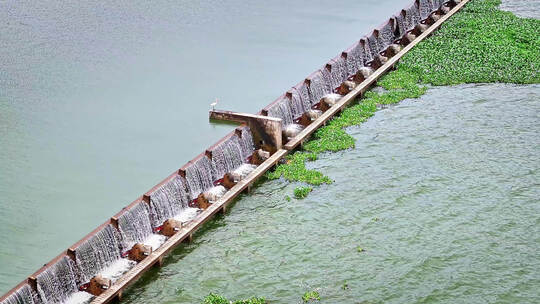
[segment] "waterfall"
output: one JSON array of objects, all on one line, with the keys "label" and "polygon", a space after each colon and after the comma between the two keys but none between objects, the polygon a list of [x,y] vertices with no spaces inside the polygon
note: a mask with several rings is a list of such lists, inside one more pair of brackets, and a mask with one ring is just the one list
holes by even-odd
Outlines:
[{"label": "waterfall", "polygon": [[268,108],[268,116],[274,117],[283,119],[282,120],[282,126],[284,126],[293,123],[293,114],[287,98],[283,95],[278,101]]},{"label": "waterfall", "polygon": [[292,114],[292,119],[300,117],[303,113],[311,108],[311,104],[309,100],[309,95],[305,86],[302,86],[298,88],[292,88],[290,92],[292,94],[287,104],[290,105],[291,110]]},{"label": "waterfall", "polygon": [[373,33],[367,37],[367,42],[369,45],[369,49],[370,47],[372,57],[374,57],[383,49],[379,44],[378,40],[374,33]]},{"label": "waterfall", "polygon": [[395,34],[392,28],[391,22],[387,22],[386,24],[379,29],[378,42],[381,49],[385,49],[391,44],[392,44],[395,39],[400,38],[395,35]]},{"label": "waterfall", "polygon": [[241,128],[242,134],[241,132],[241,137],[239,140],[242,152],[242,157],[244,160],[248,158],[253,152],[255,149],[255,147],[251,131],[248,127],[243,127]]},{"label": "waterfall", "polygon": [[95,275],[121,258],[120,245],[120,236],[116,229],[109,224],[75,249],[76,251],[76,261],[80,271],[79,283],[86,283]]},{"label": "waterfall", "polygon": [[150,218],[150,214],[148,204],[144,202],[139,202],[131,208],[127,210],[118,217],[118,225],[122,239],[122,245],[123,251],[129,250],[136,243],[142,243],[153,233]]},{"label": "waterfall", "polygon": [[321,100],[323,96],[331,92],[332,90],[330,83],[327,83],[324,78],[322,70],[318,70],[309,77],[310,82],[309,87],[309,98],[311,101],[312,105],[316,104]]},{"label": "waterfall", "polygon": [[405,23],[407,26],[407,30],[411,30],[419,23],[421,19],[419,10],[418,9],[414,3],[411,6],[405,9]]},{"label": "waterfall", "polygon": [[404,15],[400,13],[401,14],[396,15],[395,18],[396,22],[396,26],[399,30],[399,35],[400,37],[403,36],[408,29]]},{"label": "waterfall", "polygon": [[360,68],[365,65],[364,64],[365,57],[364,54],[364,48],[363,48],[361,43],[357,42],[346,51],[347,57],[346,56],[347,75],[350,76],[355,75]]},{"label": "waterfall", "polygon": [[308,86],[305,81],[293,87],[290,91],[292,94],[292,101],[298,109],[298,113],[295,113],[295,118],[300,116],[306,111],[310,109],[313,103],[310,98],[309,90],[309,86]]},{"label": "waterfall", "polygon": [[152,227],[156,227],[161,226],[163,222],[175,216],[183,209],[188,208],[188,197],[185,186],[186,184],[185,179],[178,175],[163,185],[153,193],[150,195],[150,215]]},{"label": "waterfall", "polygon": [[42,303],[32,291],[29,285],[25,284],[4,300],[0,303],[1,304],[37,304]]},{"label": "waterfall", "polygon": [[282,126],[288,125],[294,122],[294,119],[300,117],[303,113],[311,108],[312,103],[315,103],[319,101],[312,101],[310,95],[308,86],[304,83],[293,88],[288,92],[290,97],[285,96],[280,97],[277,102],[273,103],[269,108],[267,108],[269,116],[283,119],[282,120]]},{"label": "waterfall", "polygon": [[224,174],[233,170],[241,165],[244,161],[241,144],[239,138],[234,135],[222,142],[216,146],[211,150],[212,154],[212,174],[213,180],[217,180],[223,178]]},{"label": "waterfall", "polygon": [[433,0],[420,0],[419,3],[419,9],[420,15],[422,19],[426,19],[431,13],[434,9],[434,5],[432,1]]},{"label": "waterfall", "polygon": [[325,80],[325,82],[330,84],[332,91],[341,85],[340,84],[348,78],[348,72],[346,64],[344,59],[340,56],[333,59],[328,63],[327,68],[323,69],[323,77]]},{"label": "waterfall", "polygon": [[54,264],[46,269],[37,276],[37,289],[40,296],[44,303],[62,303],[74,293],[78,291],[76,279],[75,264],[70,258],[64,256]]},{"label": "waterfall", "polygon": [[201,193],[212,187],[214,181],[212,177],[212,164],[208,157],[203,156],[186,168],[186,178],[189,191],[190,199],[194,199]]}]

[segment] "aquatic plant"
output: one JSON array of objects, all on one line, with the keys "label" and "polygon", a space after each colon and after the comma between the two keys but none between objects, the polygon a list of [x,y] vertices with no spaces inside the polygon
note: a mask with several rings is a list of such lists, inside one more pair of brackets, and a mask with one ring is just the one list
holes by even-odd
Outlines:
[{"label": "aquatic plant", "polygon": [[328,184],[333,183],[331,179],[325,176],[321,172],[314,170],[308,170],[305,166],[305,161],[308,160],[312,161],[317,159],[317,153],[306,153],[298,152],[286,157],[287,163],[278,165],[275,170],[267,173],[266,175],[268,179],[276,179],[282,177],[289,181],[301,181],[313,185],[320,185],[324,183]]},{"label": "aquatic plant", "polygon": [[264,299],[266,298],[251,298],[250,299],[242,300],[238,300],[231,303],[233,304],[264,304],[269,303]]},{"label": "aquatic plant", "polygon": [[377,84],[382,88],[382,92],[369,90],[358,103],[346,109],[326,125],[315,132],[311,140],[304,145],[304,151],[295,152],[288,163],[278,166],[275,171],[267,175],[271,180],[282,176],[289,181],[302,181],[314,185],[331,180],[318,171],[305,169],[305,161],[317,159],[318,153],[344,150],[355,147],[355,139],[345,132],[344,128],[361,124],[374,114],[379,105],[395,104],[405,99],[418,98],[427,91],[427,85],[442,86],[469,83],[494,83],[498,82],[522,84],[540,83],[540,20],[518,17],[511,13],[499,10],[500,0],[473,0],[441,26],[432,36],[422,41],[403,57],[396,66],[395,70],[382,77]]},{"label": "aquatic plant", "polygon": [[303,296],[302,297],[303,302],[306,303],[312,301],[320,301],[321,299],[319,294],[318,291],[314,290],[312,291],[305,292]]},{"label": "aquatic plant", "polygon": [[300,199],[302,199],[306,197],[313,189],[312,187],[298,187],[294,189],[294,194],[295,198]]},{"label": "aquatic plant", "polygon": [[261,297],[262,298],[254,297],[249,299],[232,301],[227,300],[225,297],[212,293],[211,293],[204,299],[202,304],[265,304],[267,303],[266,299]]},{"label": "aquatic plant", "polygon": [[211,293],[203,300],[203,304],[230,304],[230,302],[224,297],[223,296],[212,293]]}]

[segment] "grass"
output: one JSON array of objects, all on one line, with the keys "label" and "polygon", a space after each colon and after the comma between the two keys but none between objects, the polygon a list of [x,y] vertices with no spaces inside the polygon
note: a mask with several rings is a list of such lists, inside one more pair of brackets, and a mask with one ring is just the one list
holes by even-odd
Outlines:
[{"label": "grass", "polygon": [[268,179],[276,179],[282,177],[289,181],[298,181],[316,186],[331,182],[330,178],[315,170],[308,170],[305,165],[306,161],[316,160],[320,153],[340,151],[355,147],[355,140],[343,128],[359,125],[375,114],[379,105],[394,104],[409,98],[420,98],[427,90],[427,85],[442,86],[470,83],[506,83],[525,84],[540,83],[540,20],[517,17],[511,13],[498,10],[499,0],[472,0],[459,12],[442,25],[433,35],[416,46],[400,60],[395,70],[382,77],[377,84],[383,88],[383,92],[368,91],[359,103],[344,110],[340,116],[336,117],[325,126],[317,130],[311,140],[304,145],[304,151],[298,151],[288,157],[288,163],[277,166],[276,170],[267,174]]},{"label": "grass", "polygon": [[211,293],[203,300],[203,304],[265,304],[268,302],[263,298],[256,298],[256,297],[244,300],[228,301],[225,297],[215,294]]}]

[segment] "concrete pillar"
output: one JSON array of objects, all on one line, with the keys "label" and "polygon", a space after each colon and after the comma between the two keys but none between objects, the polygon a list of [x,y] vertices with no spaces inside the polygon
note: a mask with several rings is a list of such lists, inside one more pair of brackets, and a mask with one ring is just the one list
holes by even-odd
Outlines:
[{"label": "concrete pillar", "polygon": [[232,112],[233,111],[211,110],[210,113],[210,119],[234,122],[247,124],[252,132],[254,143],[257,148],[262,148],[273,153],[282,147],[282,137],[281,133],[282,129],[281,123],[281,119],[265,116],[269,113],[263,111],[260,115]]}]

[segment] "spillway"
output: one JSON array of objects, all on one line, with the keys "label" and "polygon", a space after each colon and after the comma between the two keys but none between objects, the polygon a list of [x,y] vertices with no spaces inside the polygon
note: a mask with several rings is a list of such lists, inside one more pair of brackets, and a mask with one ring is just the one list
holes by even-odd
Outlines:
[{"label": "spillway", "polygon": [[187,190],[186,189],[186,181],[182,176],[177,175],[162,185],[154,192],[150,196],[150,210],[152,227],[156,228],[162,225],[164,221],[175,216],[188,207],[188,203],[189,199]]}]

